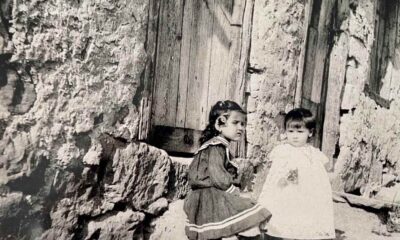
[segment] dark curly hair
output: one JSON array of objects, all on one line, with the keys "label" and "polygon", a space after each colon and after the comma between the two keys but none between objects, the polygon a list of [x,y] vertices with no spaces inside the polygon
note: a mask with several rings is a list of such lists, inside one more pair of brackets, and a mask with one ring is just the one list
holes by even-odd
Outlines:
[{"label": "dark curly hair", "polygon": [[[207,127],[203,130],[202,135],[200,139],[200,143],[202,144],[212,138],[218,135],[219,133],[215,127],[215,124],[217,120],[220,116],[224,115],[228,117],[230,112],[233,111],[237,111],[246,114],[246,113],[240,106],[240,105],[233,101],[227,100],[223,101],[219,101],[214,105],[212,107],[209,114],[209,118]],[[223,124],[223,121],[218,124]]]},{"label": "dark curly hair", "polygon": [[312,132],[315,130],[316,126],[316,122],[315,118],[311,112],[310,110],[302,108],[295,108],[287,113],[285,117],[284,124],[285,129],[289,128],[287,127],[299,128],[303,127],[303,126],[308,129]]}]

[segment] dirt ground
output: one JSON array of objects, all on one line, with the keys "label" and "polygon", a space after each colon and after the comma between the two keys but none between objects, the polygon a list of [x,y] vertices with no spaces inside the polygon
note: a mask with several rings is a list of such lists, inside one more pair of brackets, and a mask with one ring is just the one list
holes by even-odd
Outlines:
[{"label": "dirt ground", "polygon": [[[355,207],[352,207],[346,203],[334,203],[335,216],[336,240],[400,240],[400,233],[388,233],[377,212],[367,211],[363,209]],[[150,238],[152,240],[160,239],[167,240],[185,240],[187,239],[184,232],[184,221],[186,217],[183,211],[183,200],[180,200],[170,204],[169,209],[163,216],[154,223],[157,226],[155,231]]]},{"label": "dirt ground", "polygon": [[400,240],[400,233],[389,233],[386,231],[386,227],[382,222],[380,218],[378,213],[374,213],[357,207],[352,207],[346,203],[335,203],[334,207],[335,213],[335,224],[337,240]]}]

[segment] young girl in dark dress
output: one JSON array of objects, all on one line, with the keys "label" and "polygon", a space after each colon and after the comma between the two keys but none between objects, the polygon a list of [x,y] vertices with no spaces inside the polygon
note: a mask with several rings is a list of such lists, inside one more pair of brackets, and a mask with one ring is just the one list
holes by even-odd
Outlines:
[{"label": "young girl in dark dress", "polygon": [[260,234],[259,227],[260,223],[268,220],[271,216],[270,212],[259,205],[254,203],[249,199],[243,198],[234,193],[234,185],[238,185],[240,180],[237,165],[231,161],[231,155],[228,147],[230,141],[236,141],[240,139],[245,129],[245,113],[238,104],[232,101],[219,101],[212,107],[209,117],[209,124],[203,132],[201,140],[202,145],[195,155],[188,171],[189,184],[192,190],[185,199],[184,209],[188,217],[188,219],[185,229],[187,235],[189,239],[237,239],[235,235],[240,235],[248,237],[253,237]]}]

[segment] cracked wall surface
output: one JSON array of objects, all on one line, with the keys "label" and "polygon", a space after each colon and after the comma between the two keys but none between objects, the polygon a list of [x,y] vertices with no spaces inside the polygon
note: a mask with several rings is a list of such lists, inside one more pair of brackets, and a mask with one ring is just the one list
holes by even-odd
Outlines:
[{"label": "cracked wall surface", "polygon": [[[150,85],[146,78],[150,76],[155,45],[156,17],[158,1],[132,1],[120,0],[111,2],[99,0],[78,1],[44,0],[39,1],[17,0],[4,0],[0,5],[0,235],[24,236],[28,239],[78,239],[147,238],[152,231],[151,226],[168,207],[169,201],[184,197],[187,191],[184,175],[187,165],[172,161],[165,152],[141,142],[141,125],[148,120],[142,110],[150,104],[146,98],[146,106],[141,105]],[[343,90],[338,123],[338,155],[335,164],[335,189],[350,192],[359,191],[367,195],[378,194],[384,182],[400,175],[400,167],[397,159],[400,152],[399,133],[399,85],[390,79],[400,76],[398,56],[389,61],[380,94],[392,101],[389,108],[382,107],[363,92],[367,78],[374,35],[375,0],[361,1],[348,1],[349,12],[333,38],[332,52],[346,59]],[[257,195],[266,175],[268,153],[280,140],[281,126],[284,112],[293,109],[301,59],[301,50],[305,40],[305,9],[308,1],[255,0],[252,28],[251,45],[247,79],[248,143],[247,156],[253,165],[259,165],[254,190]],[[155,236],[165,233],[163,228]]]},{"label": "cracked wall surface", "polygon": [[[395,190],[389,186],[395,184],[400,174],[397,156],[399,152],[399,122],[398,113],[399,85],[397,80],[399,75],[399,46],[396,39],[395,54],[390,57],[384,68],[381,90],[375,94],[391,104],[383,107],[380,100],[365,91],[365,85],[370,83],[371,61],[377,38],[375,33],[378,1],[372,0],[364,1],[352,0],[338,2],[334,7],[328,43],[330,48],[327,57],[326,76],[328,88],[342,88],[333,93],[328,89],[325,114],[329,114],[331,123],[324,126],[334,139],[330,142],[331,146],[325,146],[326,152],[333,160],[334,189],[359,194],[368,197],[378,196],[392,202]],[[248,114],[247,138],[248,142],[247,156],[256,163],[264,162],[259,168],[264,169],[256,178],[255,190],[257,193],[266,175],[263,171],[268,168],[267,156],[273,146],[279,142],[280,130],[284,113],[293,108],[298,70],[300,62],[301,45],[304,40],[305,1],[296,1],[288,3],[274,1],[255,1],[250,58],[248,71],[249,85],[247,106]],[[388,196],[380,196],[379,191],[388,192]]]},{"label": "cracked wall surface", "polygon": [[140,104],[146,88],[146,68],[153,59],[154,47],[152,36],[156,23],[153,13],[158,9],[157,1],[133,1],[120,0],[111,2],[102,0],[78,1],[45,0],[39,1],[16,0],[1,1],[0,43],[0,213],[0,238],[7,236],[23,236],[27,239],[79,239],[99,237],[103,239],[143,237],[149,230],[144,228],[150,219],[162,213],[168,206],[168,201],[163,197],[167,195],[172,166],[169,156],[163,151],[139,142],[139,126],[143,108]]},{"label": "cracked wall surface", "polygon": [[[399,49],[395,39],[395,54],[389,57],[388,62],[385,67],[380,91],[374,94],[380,97],[376,98],[364,90],[364,85],[369,83],[371,64],[374,48],[374,41],[378,38],[375,31],[377,1],[350,1],[350,14],[348,18],[349,52],[348,51],[345,76],[346,80],[341,104],[342,114],[340,120],[340,124],[338,145],[340,149],[334,171],[335,175],[334,188],[339,191],[352,192],[367,197],[376,197],[390,202],[394,200],[398,187],[397,178],[400,174],[400,165],[398,159],[400,148],[399,134],[398,130],[400,126],[398,102],[400,98],[398,80],[399,72],[397,63],[400,56],[398,53]],[[386,107],[379,103],[381,98],[391,102]]]},{"label": "cracked wall surface", "polygon": [[[247,134],[248,148],[247,155],[251,160],[257,163],[263,162],[262,165],[266,166],[267,155],[279,140],[282,118],[282,114],[293,108],[297,76],[297,72],[299,65],[301,47],[305,39],[303,26],[305,11],[305,2],[300,0],[298,1],[274,1],[256,0],[254,8],[248,76],[249,92],[247,107],[248,116]],[[265,173],[260,172],[256,180],[255,188],[257,193],[265,177]]]}]

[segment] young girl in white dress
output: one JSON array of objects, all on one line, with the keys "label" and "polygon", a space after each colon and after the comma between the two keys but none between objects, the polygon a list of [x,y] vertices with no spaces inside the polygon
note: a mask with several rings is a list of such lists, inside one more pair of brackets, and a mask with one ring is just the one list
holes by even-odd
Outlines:
[{"label": "young girl in white dress", "polygon": [[335,239],[332,192],[329,178],[324,166],[328,162],[328,158],[318,149],[308,144],[308,140],[312,135],[315,129],[315,119],[310,111],[306,109],[299,108],[291,111],[286,115],[284,125],[287,138],[287,142],[277,146],[271,152],[269,158],[272,163],[270,170],[258,201],[261,205],[270,210],[272,217],[265,227],[269,236],[287,239]]}]

